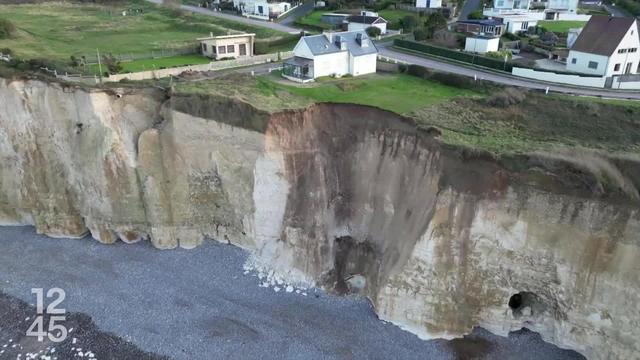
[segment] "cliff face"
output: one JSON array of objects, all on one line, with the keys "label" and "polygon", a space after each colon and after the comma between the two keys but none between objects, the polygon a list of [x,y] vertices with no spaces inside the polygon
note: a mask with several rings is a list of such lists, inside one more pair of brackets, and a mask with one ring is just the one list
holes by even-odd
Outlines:
[{"label": "cliff face", "polygon": [[[592,359],[633,359],[640,351],[640,278],[640,215],[633,195],[618,201],[589,194],[595,180],[575,169],[582,185],[573,187],[542,166],[524,171],[509,170],[490,159],[470,158],[392,113],[361,106],[325,104],[271,115],[231,99],[175,97],[167,100],[160,90],[89,92],[36,81],[0,81],[0,223],[5,224],[33,224],[39,232],[54,236],[81,236],[87,232],[104,243],[149,239],[157,248],[194,247],[208,237],[246,247],[279,272],[320,284],[339,293],[354,292],[370,297],[380,316],[424,337],[456,337],[479,325],[501,335],[524,326],[540,333],[546,340],[581,352]],[[634,179],[621,179],[627,185]]]}]

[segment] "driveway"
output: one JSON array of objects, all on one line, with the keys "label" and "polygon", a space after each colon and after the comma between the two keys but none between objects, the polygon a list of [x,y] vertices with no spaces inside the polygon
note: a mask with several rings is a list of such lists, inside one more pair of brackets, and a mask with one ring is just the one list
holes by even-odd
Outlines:
[{"label": "driveway", "polygon": [[490,81],[506,85],[542,90],[549,88],[549,91],[579,95],[640,100],[640,92],[629,92],[590,88],[565,86],[557,84],[521,78],[506,74],[502,74],[477,68],[469,67],[439,60],[405,53],[392,49],[390,43],[378,43],[379,54],[386,57],[444,72],[453,73]]},{"label": "driveway", "polygon": [[[579,360],[585,358],[574,352],[560,349],[542,341],[538,334],[528,331],[513,332],[508,337],[499,337],[477,327],[469,337],[452,341],[438,340],[425,341],[377,318],[367,300],[355,297],[337,297],[312,288],[297,292],[286,285],[260,287],[264,283],[253,273],[243,268],[247,253],[236,247],[209,240],[196,249],[156,250],[148,243],[103,245],[92,239],[54,239],[35,234],[32,227],[0,227],[0,359],[25,359],[26,353],[52,355],[62,359],[93,359],[119,359],[169,359],[184,360],[243,359],[419,359],[445,360],[479,358],[487,360],[509,359],[530,360],[538,359]],[[28,326],[34,319],[36,302],[30,288],[50,289],[55,287],[65,290],[66,296],[58,308],[66,309],[66,320],[62,324],[68,328],[70,334],[63,343],[40,342],[24,335]]]},{"label": "driveway", "polygon": [[[267,21],[263,21],[225,13],[213,11],[200,7],[185,5],[181,5],[180,8],[184,10],[205,15],[243,23],[254,26],[268,28],[274,30],[290,33],[300,33],[300,29],[295,28],[281,24]],[[162,4],[162,0],[146,0],[159,5]]]},{"label": "driveway", "polygon": [[315,0],[310,0],[312,1],[306,0],[303,4],[292,10],[290,14],[281,21],[279,23],[283,25],[289,25],[295,22],[299,18],[304,16],[313,11],[315,7]]}]

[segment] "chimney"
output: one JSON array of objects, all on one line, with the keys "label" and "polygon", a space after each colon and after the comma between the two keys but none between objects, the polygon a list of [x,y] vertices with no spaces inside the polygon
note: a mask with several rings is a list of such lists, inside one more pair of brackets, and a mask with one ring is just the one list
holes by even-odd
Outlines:
[{"label": "chimney", "polygon": [[369,45],[369,39],[364,36],[363,33],[359,33],[357,34],[356,35],[356,42],[362,47],[368,47]]},{"label": "chimney", "polygon": [[324,34],[327,39],[330,43],[333,42],[333,35],[331,31],[326,31],[328,32],[324,32]]},{"label": "chimney", "polygon": [[213,37],[213,32],[210,32],[210,37]]}]

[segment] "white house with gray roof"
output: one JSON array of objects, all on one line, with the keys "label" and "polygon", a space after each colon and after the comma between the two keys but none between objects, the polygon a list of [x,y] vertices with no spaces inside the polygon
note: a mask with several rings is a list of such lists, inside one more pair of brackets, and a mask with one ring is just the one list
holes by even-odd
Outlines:
[{"label": "white house with gray roof", "polygon": [[294,48],[294,57],[285,61],[283,65],[283,76],[291,80],[301,82],[311,81],[316,78],[326,76],[341,76],[348,75],[357,76],[376,72],[377,55],[378,51],[375,45],[367,35],[365,31],[334,32],[327,32],[323,34],[302,37]]}]

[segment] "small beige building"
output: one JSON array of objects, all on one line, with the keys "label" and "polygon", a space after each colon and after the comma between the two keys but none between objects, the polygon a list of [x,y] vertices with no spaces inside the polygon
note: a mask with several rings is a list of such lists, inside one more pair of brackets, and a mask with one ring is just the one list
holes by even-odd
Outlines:
[{"label": "small beige building", "polygon": [[218,60],[224,58],[231,58],[248,57],[253,55],[255,36],[252,32],[243,34],[216,36],[211,36],[197,39],[200,43],[202,54],[208,57]]}]

